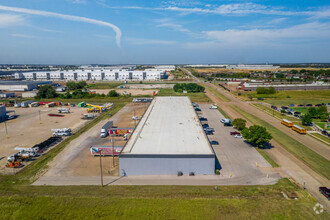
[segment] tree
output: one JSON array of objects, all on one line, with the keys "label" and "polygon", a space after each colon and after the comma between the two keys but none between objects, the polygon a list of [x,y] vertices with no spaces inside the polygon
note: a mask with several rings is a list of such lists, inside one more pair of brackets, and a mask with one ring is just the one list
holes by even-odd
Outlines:
[{"label": "tree", "polygon": [[114,90],[110,90],[112,91],[109,91],[108,96],[111,97],[118,97],[121,95]]},{"label": "tree", "polygon": [[58,95],[55,90],[51,85],[42,85],[44,86],[40,86],[40,87],[37,94],[36,99],[46,98],[49,99],[57,97]]},{"label": "tree", "polygon": [[233,126],[237,128],[239,130],[243,130],[246,126],[246,120],[245,120],[241,118],[237,118],[232,121]]},{"label": "tree", "polygon": [[312,107],[308,109],[308,115],[309,113],[312,118],[317,118],[318,116],[318,110],[314,107]]},{"label": "tree", "polygon": [[303,125],[307,125],[311,124],[313,119],[311,115],[308,113],[302,116],[302,123]]},{"label": "tree", "polygon": [[82,89],[86,87],[87,85],[88,84],[84,81],[80,81],[77,83],[73,81],[70,81],[66,83],[66,87],[67,86],[69,90],[73,90]]},{"label": "tree", "polygon": [[269,142],[272,138],[271,134],[265,129],[267,128],[257,125],[255,125],[248,128],[243,129],[241,132],[243,137],[250,143],[254,146],[261,148],[263,147],[265,143]]}]

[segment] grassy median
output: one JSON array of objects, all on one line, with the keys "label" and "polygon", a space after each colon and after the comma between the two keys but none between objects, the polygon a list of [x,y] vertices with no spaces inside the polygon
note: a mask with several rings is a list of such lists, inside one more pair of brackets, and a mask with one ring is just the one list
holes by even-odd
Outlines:
[{"label": "grassy median", "polygon": [[307,147],[289,136],[283,132],[266,122],[253,115],[250,114],[244,111],[235,105],[231,105],[231,107],[243,116],[248,119],[251,123],[260,125],[266,127],[268,131],[272,134],[273,139],[275,140],[285,148],[311,168],[325,177],[329,180],[330,174],[330,161],[329,161],[323,157]]},{"label": "grassy median", "polygon": [[211,87],[206,85],[207,84],[203,84],[204,87],[205,85],[206,89],[207,89],[218,98],[225,102],[229,102],[231,100],[219,92],[215,89]]}]

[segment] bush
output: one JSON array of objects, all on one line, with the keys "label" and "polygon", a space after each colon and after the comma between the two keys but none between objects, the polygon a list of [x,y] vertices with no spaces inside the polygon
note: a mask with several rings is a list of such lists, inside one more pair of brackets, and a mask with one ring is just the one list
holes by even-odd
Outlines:
[{"label": "bush", "polygon": [[88,84],[84,81],[81,81],[77,83],[73,81],[70,81],[66,83],[66,87],[67,86],[69,90],[76,90],[85,88],[87,85]]},{"label": "bush", "polygon": [[232,121],[233,126],[237,128],[239,130],[243,130],[246,126],[246,120],[245,120],[241,118],[237,118]]},{"label": "bush", "polygon": [[195,83],[179,83],[175,84],[173,88],[175,92],[178,92],[182,93],[183,91],[187,91],[189,93],[193,93],[204,92],[205,88],[202,86]]},{"label": "bush", "polygon": [[58,95],[55,90],[51,85],[42,85],[44,86],[40,86],[40,87],[37,94],[36,99],[46,98],[49,99],[57,97]]},{"label": "bush", "polygon": [[110,90],[112,91],[109,91],[108,96],[111,97],[118,97],[121,95],[114,90]]},{"label": "bush", "polygon": [[273,88],[275,87],[271,87],[267,89],[268,88],[262,87],[258,87],[256,90],[257,94],[275,94],[276,92],[277,91]]}]

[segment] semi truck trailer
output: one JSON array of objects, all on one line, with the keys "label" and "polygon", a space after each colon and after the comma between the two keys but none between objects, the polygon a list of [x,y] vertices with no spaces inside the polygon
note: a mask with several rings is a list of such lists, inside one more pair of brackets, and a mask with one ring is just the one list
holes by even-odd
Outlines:
[{"label": "semi truck trailer", "polygon": [[110,128],[113,126],[113,121],[108,121],[107,123],[102,126],[101,131],[100,137],[102,138],[106,138],[104,137],[108,136]]},{"label": "semi truck trailer", "polygon": [[91,145],[90,150],[91,155],[96,156],[110,156],[115,155],[113,156],[118,156],[121,151],[123,147],[121,146],[113,146],[115,147],[109,146],[92,146]]}]

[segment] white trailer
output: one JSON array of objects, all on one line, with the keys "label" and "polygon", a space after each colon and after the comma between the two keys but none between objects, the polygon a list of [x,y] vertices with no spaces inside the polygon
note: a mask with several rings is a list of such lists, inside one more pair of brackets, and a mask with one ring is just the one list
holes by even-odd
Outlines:
[{"label": "white trailer", "polygon": [[113,126],[113,121],[109,121],[104,125],[102,126],[100,136],[101,138],[105,138],[109,133],[109,129]]}]

